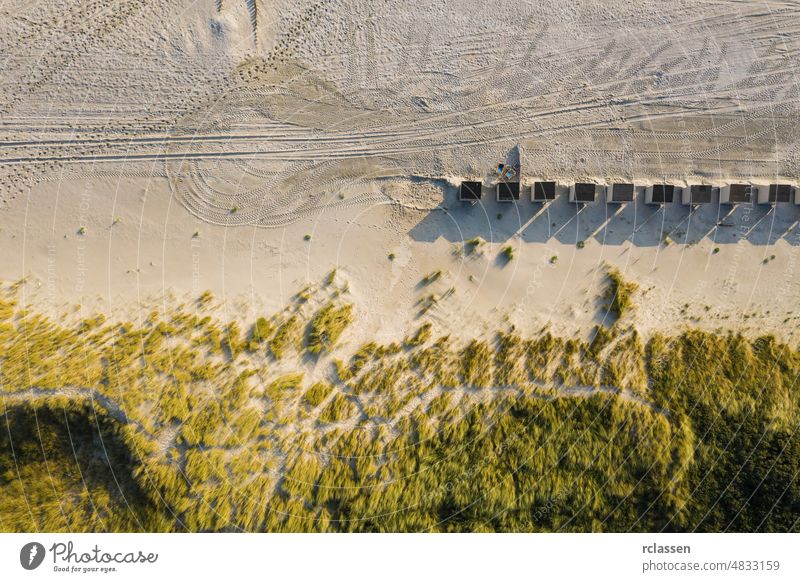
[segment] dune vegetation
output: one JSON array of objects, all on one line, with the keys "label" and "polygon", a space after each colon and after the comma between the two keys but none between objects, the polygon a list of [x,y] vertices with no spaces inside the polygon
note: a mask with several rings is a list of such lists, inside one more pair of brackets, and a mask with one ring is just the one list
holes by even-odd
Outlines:
[{"label": "dune vegetation", "polygon": [[607,275],[609,284],[606,289],[605,298],[608,302],[607,309],[610,314],[616,319],[623,317],[633,306],[633,295],[638,289],[638,285],[632,282],[625,280],[620,272],[615,268],[608,268]]},{"label": "dune vegetation", "polygon": [[800,352],[770,337],[752,338],[691,330],[672,337],[656,336],[644,341],[632,326],[598,327],[590,341],[558,337],[544,329],[534,337],[523,337],[510,327],[493,336],[465,340],[441,336],[427,319],[401,343],[356,345],[350,333],[358,318],[343,285],[331,280],[312,286],[281,313],[260,317],[250,326],[215,319],[213,297],[151,316],[142,324],[106,321],[101,315],[72,323],[54,320],[18,303],[16,285],[4,285],[0,309],[0,402],[6,425],[0,433],[0,530],[13,531],[798,531],[800,455],[798,381]]}]

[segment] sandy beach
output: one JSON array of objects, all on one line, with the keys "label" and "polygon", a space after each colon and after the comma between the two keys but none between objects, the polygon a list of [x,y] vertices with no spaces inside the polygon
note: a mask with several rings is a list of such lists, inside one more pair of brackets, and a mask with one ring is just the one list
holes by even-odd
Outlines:
[{"label": "sandy beach", "polygon": [[[735,209],[731,227],[717,227],[717,207],[691,211],[678,205],[660,210],[638,202],[621,210],[599,203],[581,208],[567,202],[565,195],[546,207],[523,200],[518,205],[489,202],[471,207],[457,201],[454,187],[394,181],[349,196],[372,196],[374,201],[348,206],[337,198],[284,228],[211,224],[189,214],[174,199],[165,178],[102,178],[39,184],[5,208],[0,276],[10,282],[25,276],[24,300],[58,317],[74,313],[73,305],[83,306],[77,316],[98,312],[119,320],[146,318],[151,310],[190,302],[208,289],[218,298],[222,318],[246,321],[278,313],[303,287],[320,282],[334,268],[349,284],[359,323],[348,338],[348,350],[373,337],[386,342],[401,339],[424,321],[432,321],[442,332],[465,338],[511,324],[530,335],[547,326],[560,334],[585,336],[596,324],[609,323],[601,298],[608,266],[614,266],[641,288],[630,322],[644,333],[678,330],[688,325],[711,330],[733,329],[756,334],[767,332],[795,340],[797,317],[797,225],[787,221],[800,213],[792,207]],[[405,209],[398,200],[398,193],[430,189],[430,210]],[[419,302],[431,293],[444,298],[422,316]],[[443,275],[432,285],[420,284],[425,275],[441,270]],[[514,259],[506,263],[500,252],[509,245],[515,249]],[[469,241],[477,237],[484,241],[473,249]]]},{"label": "sandy beach", "polygon": [[[6,75],[0,92],[1,278],[11,281],[27,276],[26,297],[55,315],[74,304],[112,316],[136,317],[136,310],[212,290],[230,319],[272,313],[296,292],[334,268],[346,275],[359,308],[359,335],[394,339],[418,324],[417,303],[423,294],[453,292],[428,313],[430,318],[452,333],[487,331],[507,322],[529,332],[548,326],[563,333],[585,333],[603,317],[596,300],[605,264],[616,266],[645,289],[634,322],[645,333],[691,325],[792,335],[799,279],[795,276],[800,212],[794,205],[729,209],[713,203],[695,212],[677,204],[658,211],[639,203],[621,209],[598,202],[580,209],[566,203],[565,185],[577,180],[695,183],[767,182],[798,177],[796,4],[741,2],[734,7],[704,2],[574,4],[551,2],[480,9],[465,1],[402,8],[364,3],[254,3],[211,0],[197,3],[128,1],[122,10],[103,16],[100,4],[82,1],[69,7],[57,32],[20,4],[0,17]],[[488,194],[475,208],[458,203],[456,185],[465,177],[491,182],[491,167],[519,150],[524,193],[536,177],[561,181],[561,197],[545,209],[524,197],[517,205],[497,205]],[[437,269],[445,273],[434,289],[420,290],[418,281]],[[478,236],[488,242],[467,255],[464,242]],[[516,259],[504,265],[498,254],[510,244]]]}]

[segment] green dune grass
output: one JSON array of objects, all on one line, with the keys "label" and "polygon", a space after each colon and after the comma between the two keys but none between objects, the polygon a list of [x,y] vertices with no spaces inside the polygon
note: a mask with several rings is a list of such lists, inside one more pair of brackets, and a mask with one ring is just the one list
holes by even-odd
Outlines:
[{"label": "green dune grass", "polygon": [[15,286],[5,286],[0,311],[0,401],[5,425],[0,434],[0,530],[15,531],[797,531],[800,512],[800,441],[798,437],[800,352],[769,337],[755,338],[695,331],[643,340],[632,327],[598,328],[590,341],[556,337],[546,331],[524,338],[511,329],[465,342],[441,335],[427,322],[400,344],[354,344],[349,331],[358,323],[344,288],[328,280],[275,316],[265,315],[248,326],[217,320],[202,306],[155,313],[141,325],[95,317],[72,324],[58,322],[16,304]]}]

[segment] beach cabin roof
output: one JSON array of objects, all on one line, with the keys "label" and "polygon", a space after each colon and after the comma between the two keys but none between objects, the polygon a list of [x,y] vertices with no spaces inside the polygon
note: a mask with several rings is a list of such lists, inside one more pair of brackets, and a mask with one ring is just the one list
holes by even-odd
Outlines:
[{"label": "beach cabin roof", "polygon": [[608,201],[615,202],[632,202],[634,199],[634,193],[635,191],[634,184],[630,183],[615,183],[611,185],[610,197]]},{"label": "beach cabin roof", "polygon": [[477,181],[465,181],[460,184],[459,193],[459,199],[463,201],[476,201],[481,199],[482,193],[482,183]]},{"label": "beach cabin roof", "polygon": [[549,181],[545,182],[535,182],[533,188],[532,195],[533,201],[539,201],[554,200],[556,196],[556,183],[553,181]]},{"label": "beach cabin roof", "polygon": [[674,186],[666,184],[657,184],[652,186],[652,203],[661,204],[668,203],[672,203],[674,198]]},{"label": "beach cabin roof", "polygon": [[712,192],[712,186],[708,185],[690,185],[684,193],[684,204],[706,204],[711,202]]},{"label": "beach cabin roof", "polygon": [[574,202],[593,202],[595,199],[595,194],[596,188],[594,183],[576,183],[574,186]]},{"label": "beach cabin roof", "polygon": [[500,182],[497,186],[497,201],[510,201],[519,200],[520,196],[520,182]]},{"label": "beach cabin roof", "polygon": [[731,203],[747,203],[751,201],[752,191],[752,187],[748,184],[730,184],[727,188],[727,201]]},{"label": "beach cabin roof", "polygon": [[785,184],[771,184],[769,187],[768,200],[771,204],[777,202],[782,203],[791,202],[791,197],[792,189],[791,185]]}]

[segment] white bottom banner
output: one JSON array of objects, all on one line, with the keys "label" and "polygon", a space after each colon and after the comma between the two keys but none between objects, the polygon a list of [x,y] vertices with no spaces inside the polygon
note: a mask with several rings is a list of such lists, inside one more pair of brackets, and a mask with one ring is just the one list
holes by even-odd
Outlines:
[{"label": "white bottom banner", "polygon": [[2,580],[98,579],[103,580],[186,580],[238,580],[256,575],[259,579],[349,581],[374,580],[502,580],[510,578],[529,580],[654,580],[800,580],[798,549],[800,538],[795,534],[462,534],[451,535],[415,534],[0,534],[0,571]]}]

